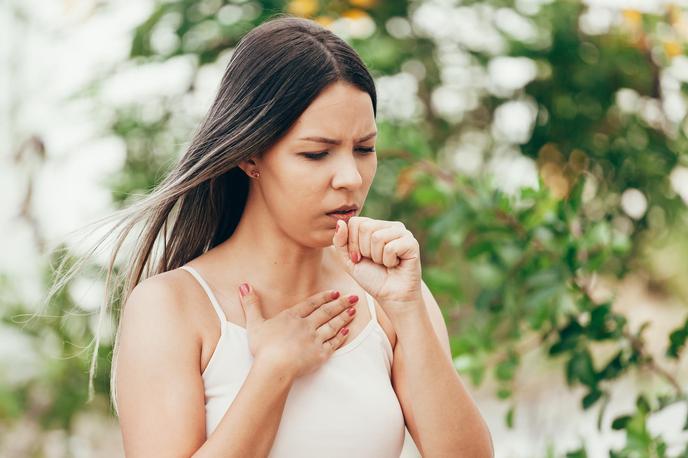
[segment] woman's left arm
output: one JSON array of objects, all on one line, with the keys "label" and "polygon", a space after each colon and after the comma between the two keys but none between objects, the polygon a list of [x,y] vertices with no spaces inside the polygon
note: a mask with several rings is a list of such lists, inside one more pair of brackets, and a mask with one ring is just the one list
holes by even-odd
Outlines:
[{"label": "woman's left arm", "polygon": [[494,455],[489,429],[454,367],[449,346],[447,330],[439,306],[421,278],[420,247],[414,236],[401,222],[378,220],[366,217],[351,217],[346,224],[339,220],[332,242],[347,270],[359,284],[377,300],[394,326],[397,337],[392,368],[392,383],[401,405],[409,431],[423,456],[440,457],[486,458]]},{"label": "woman's left arm", "polygon": [[466,389],[453,364],[446,325],[439,307],[427,286],[422,282],[422,306],[411,308],[405,314],[397,315],[393,323],[397,337],[392,368],[392,382],[403,411],[407,427],[418,449],[424,457],[464,457],[477,458],[494,456],[494,450],[489,430],[472,398]]}]

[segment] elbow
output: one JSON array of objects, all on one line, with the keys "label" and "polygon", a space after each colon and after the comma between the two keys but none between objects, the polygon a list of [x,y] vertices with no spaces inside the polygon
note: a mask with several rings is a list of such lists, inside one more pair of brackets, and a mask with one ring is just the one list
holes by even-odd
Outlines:
[{"label": "elbow", "polygon": [[488,434],[488,440],[472,441],[468,445],[464,439],[459,443],[453,442],[437,448],[427,447],[427,450],[417,447],[421,456],[434,457],[446,457],[475,458],[495,458],[493,445],[491,439]]},{"label": "elbow", "polygon": [[491,434],[488,428],[486,426],[485,429],[482,440],[478,442],[477,449],[475,455],[470,455],[473,456],[483,458],[494,458],[494,446]]},{"label": "elbow", "polygon": [[[456,448],[454,448],[454,454],[456,457],[456,450],[461,450],[464,452],[457,456],[468,458],[495,458],[493,442],[489,430],[485,430],[485,435],[481,435],[479,440],[475,440],[468,448],[465,442],[461,444]],[[451,456],[450,454],[445,456]]]},{"label": "elbow", "polygon": [[490,429],[486,429],[486,434],[487,438],[483,442],[484,446],[483,451],[479,456],[486,458],[495,458],[494,450],[494,446],[491,434],[489,430]]}]

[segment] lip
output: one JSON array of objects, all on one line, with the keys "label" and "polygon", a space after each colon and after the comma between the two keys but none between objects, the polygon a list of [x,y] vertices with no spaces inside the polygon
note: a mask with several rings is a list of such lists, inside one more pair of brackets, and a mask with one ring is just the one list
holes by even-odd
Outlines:
[{"label": "lip", "polygon": [[351,217],[355,216],[357,210],[350,210],[349,212],[345,213],[329,213],[326,215],[336,220],[344,220],[346,223]]},{"label": "lip", "polygon": [[339,211],[344,210],[350,210],[354,211],[354,212],[358,210],[358,206],[357,205],[352,203],[353,204],[345,204],[338,207],[327,213],[329,214],[330,213]]}]

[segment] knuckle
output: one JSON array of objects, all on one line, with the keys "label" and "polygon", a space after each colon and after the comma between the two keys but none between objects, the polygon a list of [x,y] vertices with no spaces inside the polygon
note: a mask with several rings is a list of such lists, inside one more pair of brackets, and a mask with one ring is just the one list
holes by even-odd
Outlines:
[{"label": "knuckle", "polygon": [[343,298],[339,301],[339,307],[338,312],[340,312],[347,309],[351,304],[349,303],[348,296]]},{"label": "knuckle", "polygon": [[335,346],[332,341],[328,341],[327,340],[326,345],[320,353],[320,359],[323,363],[327,359],[334,350]]},{"label": "knuckle", "polygon": [[352,319],[353,319],[354,315],[350,315],[348,312],[349,308],[347,308],[340,313],[340,317],[344,320],[341,320],[346,323]]}]

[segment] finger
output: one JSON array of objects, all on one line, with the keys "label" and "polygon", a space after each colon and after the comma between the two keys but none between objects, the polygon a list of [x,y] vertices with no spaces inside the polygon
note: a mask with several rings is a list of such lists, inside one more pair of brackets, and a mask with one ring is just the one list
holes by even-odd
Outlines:
[{"label": "finger", "polygon": [[357,295],[350,295],[348,296],[343,296],[336,300],[323,305],[313,312],[309,318],[314,328],[316,329],[333,318],[346,309],[356,304],[359,299]]},{"label": "finger", "polygon": [[[393,267],[403,260],[416,259],[419,255],[419,248],[417,240],[412,236],[406,236],[392,241],[385,245],[383,260],[384,265],[388,267]],[[393,260],[397,257],[397,261]]]},{"label": "finger", "polygon": [[390,268],[395,267],[400,263],[399,259],[396,253],[395,242],[400,239],[396,239],[384,245],[383,249],[382,264],[386,267]]},{"label": "finger", "polygon": [[338,220],[334,236],[333,237],[333,245],[335,249],[343,260],[347,266],[347,268],[353,268],[353,263],[348,250],[348,240],[350,232],[348,228],[347,223],[342,220]]},{"label": "finger", "polygon": [[353,263],[358,263],[361,258],[361,253],[359,247],[359,224],[363,221],[363,217],[351,217],[348,222],[348,252],[351,259]]},{"label": "finger", "polygon": [[336,335],[336,336],[324,342],[324,344],[330,353],[330,355],[340,347],[346,339],[349,332],[349,328],[344,326]]},{"label": "finger", "polygon": [[377,230],[372,233],[370,237],[370,257],[376,264],[383,264],[383,258],[385,245],[393,240],[403,237],[405,230],[397,226],[392,226]]},{"label": "finger", "polygon": [[339,313],[339,314],[319,327],[316,331],[320,340],[323,342],[332,338],[344,327],[351,322],[356,312],[356,308],[352,306]]},{"label": "finger", "polygon": [[264,321],[265,319],[263,315],[262,306],[255,290],[247,283],[242,283],[239,288],[240,303],[244,312],[247,327],[256,322]]},{"label": "finger", "polygon": [[357,237],[358,249],[362,257],[371,258],[371,253],[370,251],[371,247],[371,241],[370,237],[375,228],[380,226],[377,225],[375,220],[360,221],[357,228]]},{"label": "finger", "polygon": [[333,290],[320,292],[313,295],[298,303],[292,307],[301,318],[305,317],[311,314],[315,310],[323,305],[340,297],[339,291]]}]

